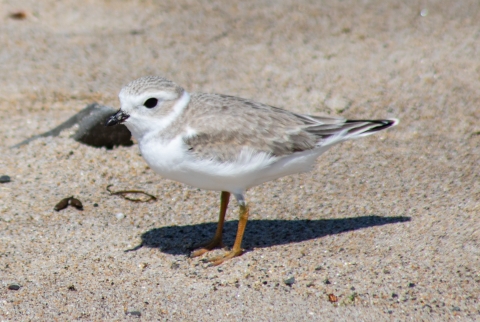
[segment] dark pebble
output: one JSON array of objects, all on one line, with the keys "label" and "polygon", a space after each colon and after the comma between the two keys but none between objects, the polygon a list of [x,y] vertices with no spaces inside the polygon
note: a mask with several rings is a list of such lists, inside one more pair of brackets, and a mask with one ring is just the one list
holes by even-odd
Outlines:
[{"label": "dark pebble", "polygon": [[93,206],[94,207],[98,207],[99,206],[98,203],[94,203]]},{"label": "dark pebble", "polygon": [[416,284],[414,283],[409,283],[408,286],[410,288],[412,288],[416,286]]},{"label": "dark pebble", "polygon": [[291,286],[295,283],[295,279],[293,276],[289,278],[284,280],[284,283],[289,286]]},{"label": "dark pebble", "polygon": [[2,175],[1,177],[0,175],[0,183],[7,183],[11,181],[11,180],[10,176],[6,175]]},{"label": "dark pebble", "polygon": [[70,285],[68,288],[69,291],[77,291],[74,285]]},{"label": "dark pebble", "polygon": [[112,127],[113,126],[108,127],[104,126],[105,122],[110,116],[117,111],[113,108],[96,104],[95,108],[89,113],[89,115],[81,119],[78,123],[78,131],[72,136],[75,140],[94,147],[106,147],[109,149],[120,145],[125,146],[129,146],[133,145],[130,131],[122,124]]},{"label": "dark pebble", "polygon": [[126,315],[130,315],[138,317],[141,317],[141,312],[139,311],[130,311],[126,312]]},{"label": "dark pebble", "polygon": [[10,284],[8,287],[9,290],[18,290],[22,287],[20,285],[16,284]]},{"label": "dark pebble", "polygon": [[327,285],[332,283],[327,279],[325,279],[324,281],[325,282],[323,283]]},{"label": "dark pebble", "polygon": [[131,138],[131,134],[124,124],[111,127],[105,127],[104,124],[107,118],[117,111],[112,108],[94,103],[89,105],[79,112],[71,117],[63,123],[56,127],[44,133],[33,136],[11,147],[13,148],[20,147],[32,141],[42,137],[58,136],[64,130],[78,124],[78,129],[73,136],[74,139],[85,144],[97,147],[106,147],[110,149],[118,145],[129,146],[133,145]]}]

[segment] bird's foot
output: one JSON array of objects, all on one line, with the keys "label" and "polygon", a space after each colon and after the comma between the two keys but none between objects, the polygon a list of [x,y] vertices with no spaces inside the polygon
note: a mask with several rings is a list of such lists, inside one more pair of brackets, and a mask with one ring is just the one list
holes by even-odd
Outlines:
[{"label": "bird's foot", "polygon": [[202,255],[214,249],[224,247],[224,245],[221,238],[213,238],[212,240],[208,242],[203,244],[197,245],[195,250],[191,252],[190,257],[197,257]]},{"label": "bird's foot", "polygon": [[212,266],[217,266],[230,259],[241,255],[245,252],[244,251],[243,249],[239,249],[237,250],[232,250],[226,253],[225,255],[221,256],[214,257],[210,259],[208,259],[208,262],[210,262]]}]

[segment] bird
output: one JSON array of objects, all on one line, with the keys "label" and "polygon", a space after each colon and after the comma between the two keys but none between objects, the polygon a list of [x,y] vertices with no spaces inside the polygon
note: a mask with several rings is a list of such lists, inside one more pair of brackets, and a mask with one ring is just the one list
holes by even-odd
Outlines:
[{"label": "bird", "polygon": [[120,109],[106,120],[105,125],[110,126],[123,123],[137,141],[141,154],[151,169],[163,177],[198,188],[220,192],[220,210],[216,232],[211,240],[198,246],[190,255],[195,258],[223,245],[222,235],[227,208],[232,194],[238,203],[239,219],[236,237],[232,248],[221,255],[207,260],[213,265],[219,265],[230,259],[243,254],[242,242],[249,215],[249,208],[244,196],[247,189],[284,176],[309,171],[319,156],[331,147],[346,140],[367,136],[389,128],[398,124],[398,119],[350,120],[338,117],[317,116],[295,113],[285,109],[234,96],[200,92],[190,93],[172,81],[160,76],[145,76],[132,81],[122,88],[119,94]]}]

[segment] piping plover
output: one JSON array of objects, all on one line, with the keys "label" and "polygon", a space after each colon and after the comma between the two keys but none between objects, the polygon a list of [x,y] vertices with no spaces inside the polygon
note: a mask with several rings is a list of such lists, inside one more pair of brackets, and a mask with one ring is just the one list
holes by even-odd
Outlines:
[{"label": "piping plover", "polygon": [[223,256],[211,259],[215,266],[228,259],[242,254],[241,244],[249,214],[249,209],[244,198],[245,191],[250,187],[291,174],[308,171],[319,156],[332,146],[346,140],[366,136],[391,127],[399,122],[395,119],[373,120],[355,120],[299,114],[239,97],[217,94],[195,93],[190,94],[177,84],[162,77],[148,76],[133,81],[124,87],[119,94],[121,109],[105,121],[107,126],[124,123],[138,142],[143,157],[153,170],[166,178],[204,189],[221,191],[221,201],[218,225],[213,239],[191,253],[194,258],[222,245],[222,233],[225,215],[231,193],[235,196],[239,206],[239,221],[237,234],[232,250]]}]

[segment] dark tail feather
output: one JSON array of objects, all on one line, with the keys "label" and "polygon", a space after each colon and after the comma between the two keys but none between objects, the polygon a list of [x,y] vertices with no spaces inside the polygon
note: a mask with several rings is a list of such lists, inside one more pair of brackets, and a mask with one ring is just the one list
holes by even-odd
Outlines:
[{"label": "dark tail feather", "polygon": [[347,120],[345,123],[349,124],[358,123],[359,126],[353,128],[349,131],[360,133],[363,135],[368,135],[388,128],[397,125],[399,121],[396,119],[385,119],[383,120]]},{"label": "dark tail feather", "polygon": [[400,122],[396,119],[385,119],[381,120],[341,120],[333,124],[320,124],[311,126],[306,128],[306,131],[313,134],[319,138],[318,146],[329,145],[341,142],[346,140],[358,138],[370,135],[382,130],[389,128],[398,124]]}]

